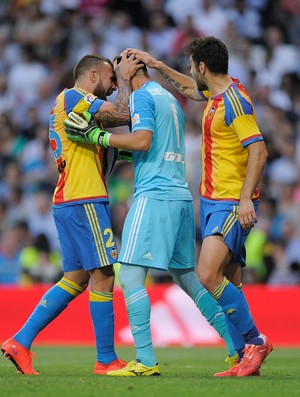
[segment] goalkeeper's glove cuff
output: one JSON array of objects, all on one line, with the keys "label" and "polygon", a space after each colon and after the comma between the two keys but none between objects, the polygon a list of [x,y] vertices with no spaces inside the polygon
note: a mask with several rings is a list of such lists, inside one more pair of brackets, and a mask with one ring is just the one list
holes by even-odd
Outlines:
[{"label": "goalkeeper's glove cuff", "polygon": [[132,152],[130,150],[118,149],[118,155],[117,159],[119,160],[123,160],[129,162],[129,163],[133,162]]},{"label": "goalkeeper's glove cuff", "polygon": [[100,130],[97,140],[98,141],[94,143],[96,143],[100,146],[104,146],[102,147],[107,148],[109,147],[109,142],[111,134],[112,133],[110,133],[106,131]]}]

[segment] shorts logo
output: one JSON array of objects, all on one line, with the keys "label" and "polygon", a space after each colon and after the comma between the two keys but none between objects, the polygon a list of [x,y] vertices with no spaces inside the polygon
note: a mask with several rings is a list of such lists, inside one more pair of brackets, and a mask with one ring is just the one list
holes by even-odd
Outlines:
[{"label": "shorts logo", "polygon": [[114,247],[111,251],[111,255],[113,259],[117,259],[118,253],[116,249]]},{"label": "shorts logo", "polygon": [[218,230],[218,226],[217,226],[210,232],[212,233],[216,233]]},{"label": "shorts logo", "polygon": [[148,252],[142,257],[145,259],[153,260],[151,259],[153,259],[151,254],[152,253]]}]

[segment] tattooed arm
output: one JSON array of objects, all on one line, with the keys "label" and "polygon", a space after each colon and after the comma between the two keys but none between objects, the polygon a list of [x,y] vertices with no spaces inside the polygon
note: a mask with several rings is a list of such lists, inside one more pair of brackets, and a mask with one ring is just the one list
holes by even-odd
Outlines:
[{"label": "tattooed arm", "polygon": [[122,78],[118,80],[123,82],[121,83],[118,82],[118,94],[115,102],[111,102],[105,101],[99,109],[95,114],[94,117],[97,121],[99,125],[105,128],[110,127],[114,127],[128,124],[130,118],[128,104],[129,97],[131,93],[130,83]]},{"label": "tattooed arm", "polygon": [[128,51],[130,54],[134,54],[136,58],[143,62],[147,67],[155,69],[160,72],[163,77],[172,85],[183,95],[189,98],[194,100],[199,101],[203,100],[198,91],[197,85],[194,79],[179,72],[171,68],[161,61],[159,61],[154,58],[146,52],[136,49],[129,48]]},{"label": "tattooed arm", "polygon": [[97,120],[98,124],[106,128],[109,127],[114,127],[128,124],[130,119],[128,103],[131,92],[130,80],[138,69],[144,66],[142,64],[138,64],[139,60],[135,59],[133,55],[127,58],[127,53],[122,58],[119,64],[114,63],[114,68],[116,80],[116,84],[118,88],[118,94],[115,102],[111,102],[105,101],[96,113],[94,117]]}]

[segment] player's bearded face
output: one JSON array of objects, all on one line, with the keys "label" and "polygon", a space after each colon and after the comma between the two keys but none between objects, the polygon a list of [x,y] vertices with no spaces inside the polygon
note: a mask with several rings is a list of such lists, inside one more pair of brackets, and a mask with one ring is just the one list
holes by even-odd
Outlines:
[{"label": "player's bearded face", "polygon": [[199,91],[203,91],[208,90],[208,88],[207,84],[203,82],[201,78],[196,78],[194,77],[197,84],[198,89]]},{"label": "player's bearded face", "polygon": [[197,68],[193,60],[190,60],[191,64],[191,70],[190,70],[193,77],[196,82],[198,89],[198,90],[203,91],[208,89],[208,87],[206,83],[205,76],[200,72],[199,65]]},{"label": "player's bearded face", "polygon": [[107,96],[109,96],[116,90],[115,77],[113,70],[111,66],[107,64],[104,67],[101,71],[100,70],[98,83],[96,86],[94,90],[94,95],[101,99],[106,99]]},{"label": "player's bearded face", "polygon": [[111,88],[106,88],[101,80],[100,80],[95,88],[94,93],[98,98],[103,99],[105,100],[107,96],[111,95],[113,91],[114,90],[110,87]]}]

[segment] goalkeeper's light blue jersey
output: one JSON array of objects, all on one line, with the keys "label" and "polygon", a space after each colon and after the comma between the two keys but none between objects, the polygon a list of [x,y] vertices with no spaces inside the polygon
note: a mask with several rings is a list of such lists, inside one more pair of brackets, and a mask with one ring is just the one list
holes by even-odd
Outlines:
[{"label": "goalkeeper's light blue jersey", "polygon": [[133,151],[135,178],[135,188],[134,197],[142,196],[156,199],[167,200],[193,200],[186,181],[185,146],[184,139],[185,117],[184,113],[175,97],[156,82],[152,81],[146,83],[138,90],[134,91],[131,95],[129,104],[131,115],[131,132],[133,133],[138,130],[149,130],[153,134],[151,147],[148,152]]}]

